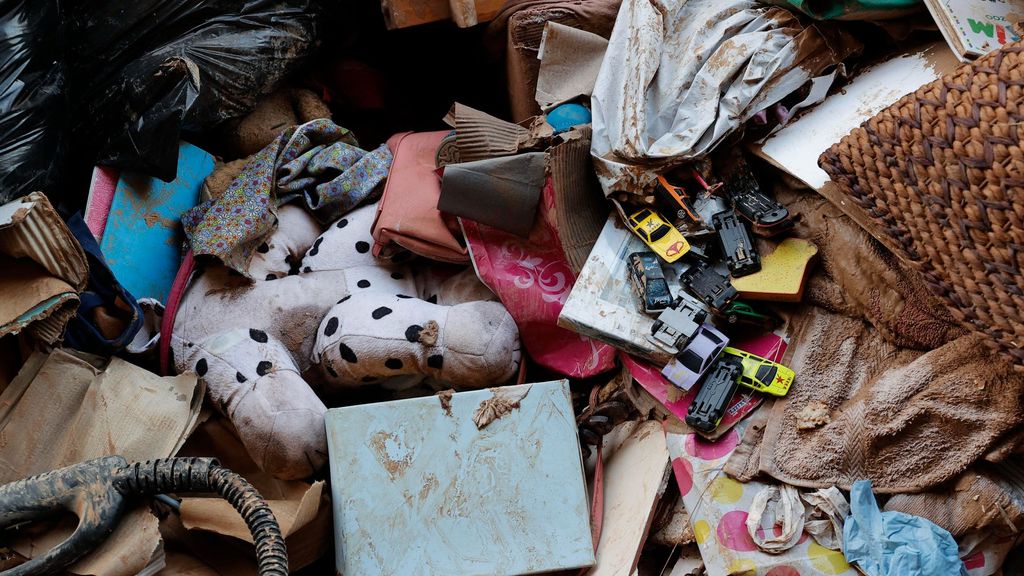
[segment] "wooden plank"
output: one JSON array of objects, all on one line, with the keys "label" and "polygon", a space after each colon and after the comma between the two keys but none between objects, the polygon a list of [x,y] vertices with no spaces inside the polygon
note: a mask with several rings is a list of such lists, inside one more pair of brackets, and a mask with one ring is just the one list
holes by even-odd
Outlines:
[{"label": "wooden plank", "polygon": [[[386,25],[389,30],[404,28],[439,21],[452,19],[452,15],[449,0],[382,0],[381,5]],[[505,0],[474,0],[477,21],[482,23],[495,18]],[[464,20],[465,24],[473,20]]]}]

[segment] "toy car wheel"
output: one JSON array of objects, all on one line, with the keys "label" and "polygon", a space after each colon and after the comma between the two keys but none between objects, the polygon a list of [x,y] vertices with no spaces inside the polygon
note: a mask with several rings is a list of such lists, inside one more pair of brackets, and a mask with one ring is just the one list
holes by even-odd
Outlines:
[{"label": "toy car wheel", "polygon": [[652,326],[651,333],[654,334],[661,330],[663,323],[661,320],[656,320],[653,324]]},{"label": "toy car wheel", "polygon": [[736,324],[738,321],[738,316],[735,314],[731,314],[727,316],[727,322],[731,324]]}]

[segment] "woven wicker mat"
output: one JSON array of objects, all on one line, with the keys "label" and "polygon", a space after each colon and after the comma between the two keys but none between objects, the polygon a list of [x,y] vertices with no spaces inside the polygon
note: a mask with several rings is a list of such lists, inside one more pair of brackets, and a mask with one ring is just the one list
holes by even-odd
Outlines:
[{"label": "woven wicker mat", "polygon": [[923,274],[930,290],[945,301],[956,319],[973,330],[985,333],[994,347],[1012,357],[1018,369],[1024,369],[1024,283],[1021,272],[1024,261],[1024,125],[1024,44],[1017,42],[961,68],[905,96],[857,128],[821,156],[818,163],[854,204],[847,212],[866,227],[870,233]]}]

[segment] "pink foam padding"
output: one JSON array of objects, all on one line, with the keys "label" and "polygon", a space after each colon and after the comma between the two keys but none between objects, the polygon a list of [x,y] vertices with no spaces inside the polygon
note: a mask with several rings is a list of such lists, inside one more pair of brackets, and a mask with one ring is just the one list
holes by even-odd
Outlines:
[{"label": "pink foam padding", "polygon": [[85,223],[99,243],[104,233],[113,199],[119,178],[119,172],[113,168],[101,166],[95,166],[92,174],[89,192],[84,215]]}]

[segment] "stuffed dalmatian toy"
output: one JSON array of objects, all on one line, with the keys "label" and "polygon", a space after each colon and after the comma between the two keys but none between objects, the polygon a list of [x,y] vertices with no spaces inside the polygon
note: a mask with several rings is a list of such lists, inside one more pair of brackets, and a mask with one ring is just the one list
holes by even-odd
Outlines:
[{"label": "stuffed dalmatian toy", "polygon": [[507,311],[469,270],[440,283],[427,274],[414,274],[400,254],[387,261],[372,257],[370,232],[376,208],[373,204],[353,211],[322,231],[305,209],[285,205],[278,210],[279,227],[258,250],[250,269],[260,281],[253,282],[220,264],[209,266],[192,279],[178,310],[171,339],[172,362],[179,372],[193,371],[205,381],[211,402],[231,420],[252,458],[265,470],[285,479],[307,478],[326,461],[325,406],[306,381],[322,381],[335,390],[365,385],[408,385],[427,380],[440,386],[468,389],[509,384],[518,374],[521,357],[517,327]]}]

